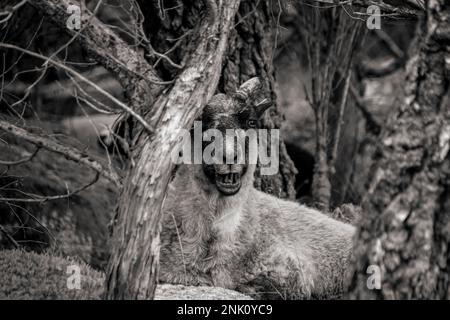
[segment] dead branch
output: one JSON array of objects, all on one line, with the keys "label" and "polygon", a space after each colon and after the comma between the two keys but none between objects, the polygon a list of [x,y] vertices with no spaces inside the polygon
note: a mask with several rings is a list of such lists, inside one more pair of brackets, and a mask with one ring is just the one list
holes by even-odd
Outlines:
[{"label": "dead branch", "polygon": [[5,17],[0,20],[0,25],[7,22],[13,15],[13,14],[28,2],[28,0],[23,0],[21,1],[10,8],[6,8],[8,9],[0,13],[0,17],[5,16]]},{"label": "dead branch", "polygon": [[2,232],[9,241],[13,244],[15,248],[19,248],[20,246],[14,238],[8,233],[4,227],[0,224],[0,232]]},{"label": "dead branch", "polygon": [[[84,24],[80,30],[76,31],[69,41],[59,48],[54,52],[52,54],[49,58],[49,59],[53,59],[55,57],[61,52],[69,47],[69,45],[75,41],[88,26],[89,26],[91,22],[95,17],[98,12],[99,9],[103,2],[103,0],[99,0],[96,5],[93,12],[92,13]],[[84,2],[82,2],[83,7],[85,6]]]},{"label": "dead branch", "polygon": [[390,0],[381,1],[371,0],[312,0],[308,1],[308,0],[302,2],[314,2],[319,3],[326,4],[330,7],[348,5],[354,5],[355,7],[366,8],[371,5],[375,5],[379,6],[382,12],[390,17],[397,18],[416,18],[420,16],[424,15],[425,9],[424,5],[422,0],[404,0],[402,4],[398,3],[400,1]]},{"label": "dead branch", "polygon": [[11,202],[37,202],[42,203],[47,201],[64,199],[65,198],[70,198],[70,197],[79,193],[87,189],[96,183],[99,179],[100,172],[96,172],[95,177],[88,183],[78,188],[73,191],[68,190],[67,194],[56,195],[50,196],[40,196],[42,195],[30,194],[26,193],[24,194],[31,197],[29,198],[6,198],[0,197],[0,201]]},{"label": "dead branch", "polygon": [[119,187],[121,186],[121,178],[116,172],[109,170],[96,160],[92,158],[88,154],[77,149],[76,148],[64,145],[57,141],[48,137],[48,136],[30,132],[22,128],[16,126],[4,120],[0,120],[0,129],[10,133],[17,137],[21,138],[38,146],[64,156],[69,159],[82,164],[92,169],[101,174],[114,183]]},{"label": "dead branch", "polygon": [[383,41],[383,42],[386,46],[397,58],[402,59],[405,57],[405,53],[403,51],[395,42],[390,35],[386,33],[383,29],[376,29],[375,32],[379,39]]},{"label": "dead branch", "polygon": [[[145,81],[145,86],[149,88],[150,95],[145,98],[153,100],[167,83],[161,80],[154,69],[145,59],[142,53],[130,46],[124,41],[109,27],[95,17],[84,7],[81,13],[83,23],[88,19],[90,22],[77,39],[83,48],[107,69],[116,75],[124,88],[129,94],[132,99],[137,88]],[[66,12],[68,6],[71,4],[69,0],[30,0],[30,3],[38,9],[44,15],[50,18],[65,31],[72,35],[76,34],[76,30],[71,30],[65,26],[68,16]]]},{"label": "dead branch", "polygon": [[393,55],[393,57],[386,59],[382,61],[362,61],[360,64],[360,71],[362,76],[366,78],[378,78],[387,76],[395,72],[404,66],[406,60],[406,56],[403,51],[384,30],[380,29],[375,32],[378,38],[385,44],[387,48]]},{"label": "dead branch", "polygon": [[341,133],[341,129],[343,124],[343,120],[345,108],[347,103],[348,94],[351,81],[352,70],[350,66],[346,71],[344,88],[343,88],[341,100],[338,107],[338,118],[335,132],[334,133],[334,138],[333,143],[331,147],[331,156],[329,161],[330,171],[331,175],[335,173],[335,163],[338,156],[338,150]]},{"label": "dead branch", "polygon": [[144,119],[131,108],[122,102],[117,99],[109,93],[104,90],[99,86],[83,76],[78,72],[62,63],[53,60],[40,54],[12,45],[3,43],[1,43],[0,41],[0,47],[12,49],[20,51],[34,57],[45,60],[53,65],[62,69],[78,79],[94,88],[97,91],[102,94],[132,116],[138,121],[139,121],[144,128],[151,133],[153,129]]},{"label": "dead branch", "polygon": [[349,89],[352,96],[358,109],[360,110],[364,117],[366,121],[366,126],[369,132],[370,132],[375,135],[377,135],[381,132],[382,126],[375,120],[373,116],[368,110],[366,106],[367,103],[361,95],[359,95],[355,87],[351,85]]},{"label": "dead branch", "polygon": [[[73,84],[70,79],[68,80],[63,80],[43,85],[39,87],[39,94],[43,100],[50,100],[59,101],[73,98],[74,92],[72,88]],[[15,96],[23,96],[26,92],[30,85],[31,84],[20,81],[14,81],[16,82],[10,83],[3,88],[4,93]],[[111,93],[114,97],[119,98],[118,92],[121,90],[120,85],[114,80],[104,79],[101,83],[104,90]],[[80,73],[94,83],[99,83],[99,77],[93,77],[89,74]],[[96,91],[90,87],[85,87],[86,94],[90,95],[95,94]]]},{"label": "dead branch", "polygon": [[40,147],[37,147],[34,152],[27,156],[22,159],[14,161],[6,161],[0,160],[0,164],[3,165],[10,166],[19,165],[26,162],[30,161],[33,159],[40,149]]}]

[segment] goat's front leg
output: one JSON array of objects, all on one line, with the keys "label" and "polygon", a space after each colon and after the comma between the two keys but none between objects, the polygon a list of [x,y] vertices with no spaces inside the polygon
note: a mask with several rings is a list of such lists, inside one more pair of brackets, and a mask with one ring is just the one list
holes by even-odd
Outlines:
[{"label": "goat's front leg", "polygon": [[209,275],[199,273],[190,271],[191,270],[186,270],[186,272],[182,271],[172,272],[164,273],[166,272],[160,272],[160,275],[159,279],[160,283],[166,283],[186,285],[195,286],[212,286],[214,285],[213,281]]},{"label": "goat's front leg", "polygon": [[212,281],[213,281],[214,286],[220,287],[228,289],[234,289],[235,285],[231,275],[230,271],[225,269],[226,268],[220,267],[222,268],[216,268],[211,270]]}]

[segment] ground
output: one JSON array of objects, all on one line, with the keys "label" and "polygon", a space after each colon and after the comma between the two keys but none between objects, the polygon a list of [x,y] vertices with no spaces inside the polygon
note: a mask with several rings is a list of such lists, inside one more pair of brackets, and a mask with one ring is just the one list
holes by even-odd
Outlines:
[{"label": "ground", "polygon": [[[77,259],[60,257],[48,254],[39,254],[16,250],[1,250],[0,255],[0,300],[7,299],[82,299],[101,299],[103,292],[104,274],[93,269],[85,263]],[[158,285],[155,296],[155,300],[242,300],[251,298],[236,292],[222,288],[202,287],[191,287],[179,285]],[[81,276],[80,289],[76,289],[76,281],[72,281],[75,268],[79,268]]]}]

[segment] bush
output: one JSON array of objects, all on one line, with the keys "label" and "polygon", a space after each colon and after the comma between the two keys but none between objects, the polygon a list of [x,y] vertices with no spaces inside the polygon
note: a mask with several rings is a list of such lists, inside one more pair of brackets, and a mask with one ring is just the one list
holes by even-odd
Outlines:
[{"label": "bush", "polygon": [[[5,250],[0,252],[0,299],[97,299],[101,298],[104,275],[96,271],[91,268],[83,262],[70,258],[65,258],[54,256],[47,254],[40,254],[16,250]],[[73,265],[79,267],[81,277],[80,282],[81,289],[68,289],[68,279],[70,283],[71,270],[69,267]]]}]

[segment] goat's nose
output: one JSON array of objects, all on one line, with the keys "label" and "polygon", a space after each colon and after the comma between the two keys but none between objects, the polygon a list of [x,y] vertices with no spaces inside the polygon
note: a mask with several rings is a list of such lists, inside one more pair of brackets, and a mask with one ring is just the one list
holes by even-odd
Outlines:
[{"label": "goat's nose", "polygon": [[233,164],[237,163],[238,155],[237,148],[236,150],[236,145],[234,139],[227,139],[225,140],[224,149],[224,155],[223,153],[224,159],[224,163],[227,164]]}]

